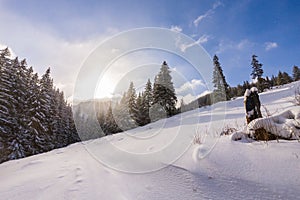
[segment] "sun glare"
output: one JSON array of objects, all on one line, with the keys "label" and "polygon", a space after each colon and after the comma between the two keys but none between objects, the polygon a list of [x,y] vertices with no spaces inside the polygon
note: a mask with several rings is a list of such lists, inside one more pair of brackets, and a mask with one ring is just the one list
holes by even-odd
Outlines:
[{"label": "sun glare", "polygon": [[111,77],[109,76],[103,76],[99,82],[96,88],[95,97],[96,98],[112,98],[113,96],[115,85],[115,84]]}]

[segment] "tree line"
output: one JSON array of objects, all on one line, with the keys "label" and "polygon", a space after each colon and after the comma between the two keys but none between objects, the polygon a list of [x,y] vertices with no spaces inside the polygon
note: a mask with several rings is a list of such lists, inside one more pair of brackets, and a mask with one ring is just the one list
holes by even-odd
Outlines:
[{"label": "tree line", "polygon": [[[8,48],[0,50],[0,163],[8,160],[20,158],[44,152],[57,148],[63,147],[69,144],[82,140],[91,139],[124,131],[148,124],[163,118],[170,117],[181,112],[212,104],[221,101],[229,100],[232,98],[243,95],[245,90],[255,85],[260,92],[272,87],[288,83],[294,81],[300,80],[300,69],[296,66],[293,67],[293,72],[292,76],[285,72],[279,71],[277,76],[267,77],[263,77],[263,72],[262,65],[258,60],[256,55],[253,55],[251,64],[252,68],[251,77],[257,81],[253,83],[246,81],[241,85],[240,84],[235,87],[230,87],[225,78],[219,59],[216,55],[213,58],[214,67],[212,77],[212,81],[214,85],[214,89],[211,93],[201,97],[194,101],[186,105],[182,100],[180,108],[176,108],[177,100],[169,66],[165,60],[162,64],[160,70],[154,79],[153,85],[149,78],[146,83],[143,91],[137,93],[133,82],[130,83],[128,89],[123,95],[119,102],[104,102],[88,104],[84,107],[82,103],[75,107],[74,114],[76,123],[76,127],[73,119],[72,108],[66,101],[63,93],[53,86],[53,80],[50,75],[50,68],[40,77],[34,72],[32,67],[28,67],[25,59],[21,61],[17,58],[12,59]],[[86,107],[93,107],[95,104],[97,125],[101,127],[101,134],[95,126],[91,122],[90,113],[86,112]],[[84,135],[78,136],[77,128],[84,131]]]},{"label": "tree line", "polygon": [[254,81],[250,84],[249,81],[244,81],[242,85],[240,84],[235,87],[230,87],[226,81],[222,68],[218,60],[220,59],[215,55],[213,60],[214,64],[214,70],[213,81],[215,88],[214,93],[219,94],[220,93],[224,95],[223,98],[224,100],[228,100],[235,97],[241,96],[244,94],[245,90],[250,88],[254,86],[258,88],[259,92],[262,92],[275,86],[278,86],[300,80],[300,70],[298,66],[293,66],[293,72],[291,76],[286,72],[279,71],[277,75],[273,75],[270,77],[263,77],[264,70],[262,69],[263,64],[259,62],[256,55],[252,55],[252,60],[251,64],[252,70],[250,75]]},{"label": "tree line", "polygon": [[73,120],[71,106],[67,104],[64,98],[64,94],[53,86],[53,81],[50,75],[50,67],[40,79],[38,74],[34,72],[32,67],[28,67],[25,59],[20,61],[17,57],[12,60],[10,50],[7,48],[0,51],[0,163],[8,160],[20,158],[48,151],[57,148],[63,147],[69,144],[79,141],[75,126]]},{"label": "tree line", "polygon": [[[172,116],[178,113],[178,109],[176,107],[177,99],[168,64],[164,61],[161,66],[159,73],[155,76],[153,85],[149,78],[142,92],[137,93],[133,82],[130,83],[127,91],[123,93],[122,97],[119,102],[115,103],[111,101],[109,102],[94,103],[96,104],[95,108],[98,122],[103,132],[103,135],[107,135],[124,131],[148,124],[163,118]],[[88,113],[84,114],[84,107],[82,109],[79,104],[75,115],[78,125],[83,127],[83,129],[89,129],[89,133],[93,139],[93,137],[97,137],[97,133],[93,134],[89,124],[89,120]]]},{"label": "tree line", "polygon": [[[201,107],[210,105],[222,101],[226,101],[239,96],[243,96],[246,89],[249,89],[254,86],[261,92],[272,87],[281,85],[295,81],[300,80],[300,69],[296,66],[293,67],[293,74],[291,78],[288,73],[279,71],[277,76],[267,77],[269,76],[263,77],[263,65],[258,60],[256,55],[253,55],[251,65],[252,69],[251,74],[252,78],[256,80],[256,82],[250,83],[246,80],[241,86],[240,84],[235,87],[230,87],[226,80],[225,76],[218,57],[215,55],[213,58],[214,70],[213,68],[212,80],[214,88],[211,94],[207,94],[187,104],[186,104],[181,100],[180,108],[176,108],[177,97],[176,96],[169,67],[164,60],[159,73],[155,76],[153,86],[149,78],[143,91],[137,94],[133,82],[131,82],[127,91],[123,93],[123,95],[120,101],[116,103],[112,102],[100,102],[96,103],[96,117],[102,131],[102,136],[117,133],[145,125],[163,118],[172,116],[176,114]],[[93,131],[97,130],[89,123],[92,120],[88,118],[88,113],[84,114],[83,115],[79,108],[75,116],[80,125],[91,135],[84,138],[95,138],[99,137],[99,133]],[[92,105],[87,105],[88,107]]]},{"label": "tree line", "polygon": [[250,89],[252,87],[257,87],[260,93],[267,89],[300,80],[300,70],[298,66],[293,66],[292,71],[292,77],[286,72],[279,71],[277,75],[263,77],[264,70],[263,69],[263,64],[259,62],[256,55],[252,55],[251,68],[252,69],[250,75],[254,81],[250,83],[249,81],[244,81],[243,84],[239,84],[235,87],[231,87],[227,82],[217,55],[214,55],[213,60],[214,69],[213,70],[212,81],[214,88],[211,94],[208,94],[198,98],[190,103],[185,104],[182,99],[180,110],[184,112],[190,110],[204,106],[210,105],[220,101],[226,101],[236,97],[243,96],[246,89]]}]

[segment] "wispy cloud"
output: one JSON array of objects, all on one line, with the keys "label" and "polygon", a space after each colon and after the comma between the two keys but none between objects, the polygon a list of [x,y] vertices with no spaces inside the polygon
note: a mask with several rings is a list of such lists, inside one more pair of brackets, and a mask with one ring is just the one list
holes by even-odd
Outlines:
[{"label": "wispy cloud", "polygon": [[182,44],[179,46],[181,51],[183,52],[187,51],[185,50],[195,45],[197,45],[205,43],[208,41],[209,37],[208,35],[202,35],[198,40],[192,43],[188,44]]},{"label": "wispy cloud", "polygon": [[218,1],[213,4],[213,9],[215,9],[220,6],[224,4],[221,3],[221,1]]},{"label": "wispy cloud", "polygon": [[242,51],[246,49],[250,49],[256,44],[246,39],[244,39],[237,42],[233,41],[228,41],[222,40],[218,45],[218,47],[216,51],[216,54],[219,54],[229,50],[235,50]]},{"label": "wispy cloud", "polygon": [[194,79],[192,79],[192,80],[185,83],[178,88],[176,88],[176,93],[179,94],[192,90],[192,91],[198,88],[199,87],[205,87],[205,85],[202,80]]},{"label": "wispy cloud", "polygon": [[[85,40],[68,41],[60,37],[56,34],[53,34],[53,30],[49,28],[45,28],[39,24],[34,25],[29,21],[11,12],[1,10],[0,14],[0,18],[7,19],[0,21],[0,26],[5,28],[1,31],[0,38],[1,41],[6,41],[0,47],[0,48],[8,46],[13,50],[12,55],[14,58],[16,54],[21,59],[25,58],[30,66],[33,66],[34,70],[40,74],[43,74],[50,65],[51,68],[51,74],[54,79],[55,85],[65,92],[66,97],[71,96],[74,88],[73,87],[78,73],[82,64],[92,50],[110,34],[98,35]],[[12,35],[10,30],[15,29],[15,34]]]},{"label": "wispy cloud", "polygon": [[275,42],[266,42],[265,45],[265,50],[268,51],[270,50],[278,47],[278,44]]},{"label": "wispy cloud", "polygon": [[179,26],[174,26],[172,25],[170,29],[170,30],[178,32],[182,32],[182,28]]},{"label": "wispy cloud", "polygon": [[207,10],[204,14],[197,17],[193,22],[196,27],[197,27],[200,22],[206,18],[212,15],[213,14],[214,14],[216,8],[217,8],[223,4],[219,1],[218,1],[214,3],[211,9]]}]

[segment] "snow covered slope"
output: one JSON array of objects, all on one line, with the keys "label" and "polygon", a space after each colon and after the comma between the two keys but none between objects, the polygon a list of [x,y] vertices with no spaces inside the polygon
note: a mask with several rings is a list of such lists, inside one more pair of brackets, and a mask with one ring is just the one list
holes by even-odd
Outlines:
[{"label": "snow covered slope", "polygon": [[[261,199],[300,199],[300,145],[299,141],[259,142],[236,142],[231,140],[230,136],[217,137],[224,126],[244,129],[245,125],[243,102],[242,97],[235,100],[184,113],[137,129],[103,138],[73,145],[46,153],[18,160],[10,161],[0,165],[0,199],[121,199]],[[294,106],[292,102],[295,89],[299,83],[294,83],[266,92],[260,95],[262,103],[272,115]],[[202,138],[202,144],[193,144],[192,140],[196,132]],[[267,113],[263,109],[263,115]]]}]

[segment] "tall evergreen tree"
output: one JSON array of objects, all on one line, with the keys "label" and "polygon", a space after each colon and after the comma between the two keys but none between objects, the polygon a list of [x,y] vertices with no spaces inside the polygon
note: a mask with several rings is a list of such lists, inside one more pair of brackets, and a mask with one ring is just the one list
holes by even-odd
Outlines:
[{"label": "tall evergreen tree", "polygon": [[136,92],[133,82],[131,82],[129,86],[129,88],[127,92],[128,106],[129,113],[129,117],[130,117],[133,123],[137,121],[137,111],[138,113],[136,102],[137,99]]},{"label": "tall evergreen tree", "polygon": [[144,95],[140,93],[139,93],[136,101],[137,113],[136,117],[136,121],[139,126],[142,126],[148,123],[146,123],[146,118],[147,112],[146,114],[145,104]]},{"label": "tall evergreen tree", "polygon": [[270,81],[271,88],[272,87],[276,85],[277,85],[277,83],[276,79],[277,79],[273,74]]},{"label": "tall evergreen tree", "polygon": [[283,73],[280,71],[279,70],[276,80],[276,85],[283,85],[284,83],[283,77]]},{"label": "tall evergreen tree", "polygon": [[153,100],[152,105],[158,104],[157,109],[160,105],[163,108],[166,113],[167,116],[171,116],[175,114],[176,110],[176,105],[177,99],[174,88],[171,75],[171,72],[166,62],[167,61],[164,61],[157,76],[155,78],[153,90]]},{"label": "tall evergreen tree", "polygon": [[257,57],[256,55],[252,55],[252,63],[251,61],[252,69],[252,74],[251,72],[252,79],[254,79],[258,78],[258,79],[262,77],[264,70],[263,72],[262,66],[263,66],[262,64],[258,62]]},{"label": "tall evergreen tree", "polygon": [[293,80],[296,81],[300,80],[300,71],[299,67],[295,65],[294,67],[293,65]]},{"label": "tall evergreen tree", "polygon": [[124,131],[127,130],[137,127],[136,118],[137,113],[136,102],[136,94],[134,86],[132,82],[131,82],[127,92],[124,92],[123,97],[122,97],[118,106],[116,109],[116,115],[115,119],[120,129]]},{"label": "tall evergreen tree", "polygon": [[293,80],[289,75],[287,72],[283,72],[282,75],[283,80],[283,84],[287,84],[292,82]]},{"label": "tall evergreen tree", "polygon": [[115,121],[113,113],[112,105],[112,101],[111,103],[110,101],[107,113],[105,119],[105,129],[106,135],[107,135],[119,132],[120,131],[116,122]]},{"label": "tall evergreen tree", "polygon": [[142,95],[142,100],[144,116],[144,124],[147,124],[151,122],[150,116],[149,113],[150,108],[153,102],[153,97],[152,84],[149,78],[146,84],[145,89],[145,90]]},{"label": "tall evergreen tree", "polygon": [[27,64],[25,59],[19,62],[18,58],[11,59],[9,49],[0,50],[0,141],[0,163],[7,160],[20,158],[50,150],[54,148],[65,146],[79,140],[72,117],[72,112],[71,108],[64,100],[63,94],[53,87],[53,81],[50,76],[50,69],[46,73],[40,80],[37,74],[34,74],[32,67],[28,68]]},{"label": "tall evergreen tree", "polygon": [[229,90],[229,86],[227,82],[226,81],[221,65],[220,65],[218,57],[215,55],[214,54],[213,61],[214,66],[213,75],[213,83],[215,88],[214,93],[214,99],[216,102],[224,100],[229,100],[230,98]]}]

